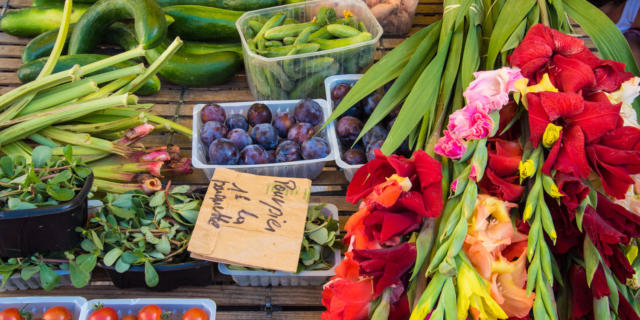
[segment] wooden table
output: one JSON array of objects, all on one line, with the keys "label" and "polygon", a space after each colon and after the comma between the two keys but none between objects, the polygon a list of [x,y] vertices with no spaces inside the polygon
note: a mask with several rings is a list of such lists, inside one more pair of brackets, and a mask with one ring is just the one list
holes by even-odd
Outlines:
[{"label": "wooden table", "polygon": [[[0,293],[0,297],[45,295],[70,296],[82,296],[88,299],[109,298],[135,298],[146,297],[169,298],[208,298],[214,300],[218,307],[217,319],[317,319],[324,309],[321,304],[321,287],[242,287],[235,285],[231,279],[216,272],[214,285],[202,287],[186,287],[170,292],[159,293],[141,289],[116,289],[103,272],[96,271],[89,286],[81,289],[70,287],[60,288],[50,291],[37,290],[17,291]],[[193,106],[200,103],[243,101],[250,101],[254,99],[248,89],[245,74],[238,74],[228,84],[207,88],[185,88],[165,83],[159,93],[150,97],[141,97],[142,103],[154,103],[153,113],[191,127]],[[335,164],[331,163],[325,167],[323,172],[313,183],[311,202],[327,202],[335,204],[339,208],[342,222],[358,208],[345,201],[344,196],[348,182]],[[17,38],[0,32],[0,94],[4,93],[20,84],[15,72],[21,65],[20,58],[24,47],[29,39]],[[439,19],[442,13],[442,1],[432,0],[420,0],[412,33]],[[185,154],[191,155],[191,141],[180,135],[169,133],[150,135],[141,141],[147,146],[173,144],[179,145]],[[172,185],[185,184],[204,187],[208,182],[202,172],[196,170],[193,174],[173,179]],[[404,37],[383,37],[380,41],[376,55],[377,60],[401,42]],[[29,6],[32,0],[0,0],[3,11]]]}]

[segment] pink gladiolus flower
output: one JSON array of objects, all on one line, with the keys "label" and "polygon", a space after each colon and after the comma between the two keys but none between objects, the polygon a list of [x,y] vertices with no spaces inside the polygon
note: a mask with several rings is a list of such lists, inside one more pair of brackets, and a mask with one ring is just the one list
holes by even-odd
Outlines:
[{"label": "pink gladiolus flower", "polygon": [[448,130],[454,135],[464,139],[481,139],[487,137],[490,133],[493,127],[493,122],[486,112],[484,112],[480,103],[474,102],[457,111],[450,115],[449,119]]},{"label": "pink gladiolus flower", "polygon": [[487,71],[482,71],[474,73],[475,78],[470,84],[463,94],[469,104],[474,103],[478,103],[483,111],[488,114],[489,112],[501,109],[509,100],[509,92],[516,90],[515,86],[515,82],[523,77],[519,69],[513,69],[508,67],[504,67],[500,69]]},{"label": "pink gladiolus flower", "polygon": [[453,159],[457,159],[461,158],[464,154],[466,150],[466,146],[465,141],[460,138],[452,134],[446,130],[444,132],[444,137],[440,138],[434,148],[434,150],[437,154]]}]

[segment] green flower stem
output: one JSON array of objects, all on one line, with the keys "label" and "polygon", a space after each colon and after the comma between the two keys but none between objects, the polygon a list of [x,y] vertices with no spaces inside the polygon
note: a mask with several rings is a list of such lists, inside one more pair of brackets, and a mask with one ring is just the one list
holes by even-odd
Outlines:
[{"label": "green flower stem", "polygon": [[10,127],[5,129],[0,132],[0,146],[12,142],[19,140],[50,126],[56,123],[70,121],[89,114],[93,112],[116,106],[124,106],[137,103],[137,97],[126,93],[125,95],[115,96],[103,99],[89,101],[55,109],[50,111],[32,115],[25,117],[30,119],[23,119],[18,123]]},{"label": "green flower stem", "polygon": [[119,120],[100,123],[82,124],[75,124],[58,126],[55,128],[76,132],[80,132],[96,134],[97,133],[111,132],[124,130],[135,127],[142,124],[146,122],[147,118],[145,113],[141,113],[137,116],[126,118]]},{"label": "green flower stem", "polygon": [[31,101],[28,105],[17,114],[18,117],[30,114],[56,106],[66,104],[86,95],[95,92],[99,89],[96,82],[83,80],[76,82],[80,85],[68,87],[67,90],[49,93],[45,95],[37,95],[35,99]]},{"label": "green flower stem", "polygon": [[131,152],[131,149],[125,146],[119,145],[107,140],[92,137],[91,135],[84,133],[77,133],[63,130],[53,127],[49,127],[40,131],[39,133],[46,137],[59,142],[95,149],[95,150],[108,152],[119,155],[124,156]]}]

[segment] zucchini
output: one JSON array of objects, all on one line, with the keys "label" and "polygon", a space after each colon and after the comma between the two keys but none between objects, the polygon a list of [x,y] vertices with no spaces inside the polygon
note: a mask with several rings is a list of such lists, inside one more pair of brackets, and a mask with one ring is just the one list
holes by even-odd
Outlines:
[{"label": "zucchini", "polygon": [[[54,68],[53,73],[64,71],[69,69],[76,65],[82,66],[110,57],[106,55],[92,54],[81,54],[77,55],[61,56]],[[44,57],[30,62],[21,66],[17,72],[18,79],[23,83],[26,83],[35,80],[44,66],[48,58]],[[151,95],[157,93],[160,89],[160,80],[155,76],[146,81],[146,83],[135,93],[138,95]],[[112,71],[127,67],[135,66],[137,64],[128,60],[113,66],[105,68],[99,71],[100,73]]]},{"label": "zucchini", "polygon": [[[22,63],[27,63],[36,59],[43,57],[49,56],[54,46],[58,33],[59,29],[55,29],[43,33],[38,36],[34,38],[28,43],[24,49],[22,56]],[[65,47],[62,52],[66,51],[68,45],[68,41],[75,25],[76,24],[71,24],[65,41]]]},{"label": "zucchini", "polygon": [[[242,55],[238,53],[236,48],[231,51],[213,51],[208,53],[198,54],[193,53],[198,43],[191,43],[190,48],[181,47],[161,68],[158,73],[169,82],[180,85],[197,87],[214,85],[226,82],[230,78],[239,70],[242,63]],[[116,23],[110,27],[107,36],[107,42],[121,45],[126,49],[130,49],[132,45],[135,46],[135,35],[129,27],[121,23]],[[150,50],[146,50],[145,57],[148,62],[152,63],[161,55],[170,42],[168,40],[159,46]],[[205,46],[200,46],[199,51],[202,52],[206,49]]]},{"label": "zucchini", "polygon": [[[34,37],[45,32],[58,29],[62,21],[63,11],[63,6],[55,7],[34,7],[12,10],[6,13],[0,21],[0,29],[4,32],[13,36],[26,37]],[[77,22],[88,9],[90,5],[82,5],[78,4],[73,6],[71,18],[71,23]]]},{"label": "zucchini", "polygon": [[179,5],[164,8],[165,13],[173,17],[175,21],[169,28],[170,33],[178,35],[185,40],[207,41],[212,40],[230,40],[235,41],[239,40],[239,35],[235,26],[236,20],[244,13],[242,12],[210,7],[193,5]]},{"label": "zucchini", "polygon": [[242,11],[248,11],[280,5],[282,1],[280,0],[157,0],[160,6],[191,5],[197,5],[221,8],[224,9]]},{"label": "zucchini", "polygon": [[184,41],[182,46],[179,50],[180,52],[198,55],[201,54],[211,54],[209,53],[228,51],[237,53],[238,55],[242,55],[242,47],[240,43],[209,43],[188,41]]},{"label": "zucchini", "polygon": [[101,39],[109,25],[117,21],[127,19],[133,19],[138,43],[142,45],[144,49],[149,49],[157,46],[166,38],[167,32],[167,24],[162,10],[154,0],[100,0],[92,6],[86,12],[77,23],[69,43],[69,54],[73,54],[84,53],[92,51]]}]

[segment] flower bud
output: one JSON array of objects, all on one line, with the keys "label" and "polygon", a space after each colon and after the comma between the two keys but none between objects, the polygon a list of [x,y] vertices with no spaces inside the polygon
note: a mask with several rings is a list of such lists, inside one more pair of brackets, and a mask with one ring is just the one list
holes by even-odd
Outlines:
[{"label": "flower bud", "polygon": [[553,124],[554,123],[549,123],[546,128],[544,132],[542,140],[543,146],[547,148],[551,148],[559,138],[560,137],[560,133],[563,128],[562,126],[558,126]]}]

